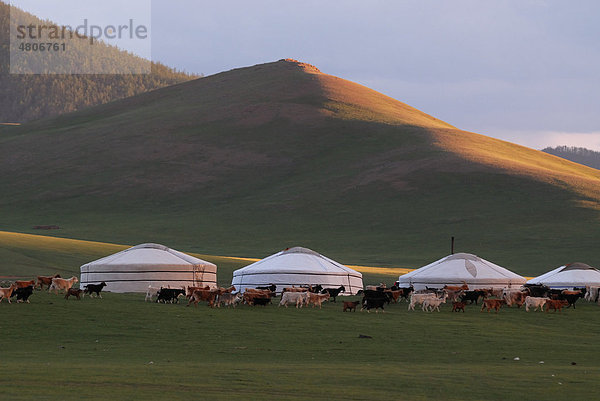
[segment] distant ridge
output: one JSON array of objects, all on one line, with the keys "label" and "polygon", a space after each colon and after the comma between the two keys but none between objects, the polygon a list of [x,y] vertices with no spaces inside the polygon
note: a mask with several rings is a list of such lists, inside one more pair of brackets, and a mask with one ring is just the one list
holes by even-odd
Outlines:
[{"label": "distant ridge", "polygon": [[[10,6],[0,0],[0,37],[6,38],[0,45],[0,122],[24,122],[62,114],[127,97],[192,79],[198,77],[186,73],[180,72],[159,63],[152,63],[152,74],[119,75],[9,75],[9,43]],[[142,60],[129,53],[107,45],[99,44],[93,50],[111,60],[113,64],[122,66],[139,64]],[[13,8],[13,12],[19,13],[19,18],[34,24],[43,23],[40,19],[32,15]],[[72,57],[76,58],[90,57],[80,53]],[[69,56],[75,52],[68,52]]]},{"label": "distant ridge", "polygon": [[554,147],[547,147],[542,150],[543,152],[557,156],[570,161],[591,167],[596,169],[600,169],[600,152],[581,147],[565,146],[558,146]]},{"label": "distant ridge", "polygon": [[182,83],[61,116],[27,123],[19,127],[0,127],[0,218],[6,231],[33,233],[32,226],[54,224],[62,228],[48,235],[117,243],[154,242],[203,254],[241,255],[260,258],[298,243],[331,256],[342,263],[388,266],[420,267],[448,253],[450,237],[457,238],[457,251],[477,254],[523,275],[533,276],[559,264],[577,260],[600,266],[596,240],[600,234],[600,171],[532,149],[461,130],[430,115],[366,87],[319,71],[311,65],[287,59],[233,70]]}]

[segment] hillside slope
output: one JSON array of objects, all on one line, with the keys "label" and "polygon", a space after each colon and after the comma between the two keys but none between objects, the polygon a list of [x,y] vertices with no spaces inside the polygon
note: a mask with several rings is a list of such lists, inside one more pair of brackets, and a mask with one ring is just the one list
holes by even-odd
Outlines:
[{"label": "hillside slope", "polygon": [[0,130],[0,214],[5,231],[31,232],[34,225],[55,224],[62,228],[49,234],[73,238],[122,243],[159,242],[188,252],[263,257],[288,246],[307,246],[344,263],[418,267],[449,253],[449,237],[457,236],[457,250],[471,252],[530,276],[574,260],[600,265],[594,239],[600,232],[598,209],[600,172],[538,151],[461,130],[398,101],[357,84],[322,73],[312,66],[287,59],[213,75],[52,119]]},{"label": "hillside slope", "polygon": [[[110,74],[96,75],[21,75],[9,74],[9,46],[10,8],[7,3],[0,1],[0,74],[0,123],[11,122],[23,122],[66,113],[142,93],[162,87],[189,80],[197,77],[176,71],[159,63],[151,63],[152,74],[144,74],[114,75]],[[132,70],[145,61],[117,48],[99,43],[94,47],[93,58],[106,60],[120,68],[130,66]],[[82,59],[91,64],[89,51],[82,49],[61,54],[60,57],[71,57],[74,64],[78,64]],[[13,12],[17,14],[16,19],[23,21],[23,25],[44,25],[43,21],[32,15],[13,8]]]}]

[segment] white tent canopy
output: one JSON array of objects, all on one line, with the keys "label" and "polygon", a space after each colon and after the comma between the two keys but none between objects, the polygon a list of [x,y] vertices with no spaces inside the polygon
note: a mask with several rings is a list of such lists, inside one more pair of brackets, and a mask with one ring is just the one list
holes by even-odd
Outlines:
[{"label": "white tent canopy", "polygon": [[587,285],[596,286],[600,286],[600,271],[597,269],[583,263],[576,262],[562,266],[528,281],[527,284],[542,284],[552,288],[563,288],[584,287]]},{"label": "white tent canopy", "polygon": [[267,286],[274,283],[277,287],[277,292],[281,292],[284,287],[319,284],[326,288],[337,288],[343,285],[345,289],[342,295],[356,294],[359,290],[363,289],[362,274],[309,249],[300,247],[294,247],[277,253],[233,272],[232,285],[242,292],[247,288],[255,288],[259,286]]},{"label": "white tent canopy", "polygon": [[517,287],[523,285],[527,280],[523,277],[518,275],[503,267],[497,265],[472,254],[464,253],[457,253],[445,257],[439,260],[399,277],[399,286],[404,287],[413,286],[415,290],[421,290],[427,287],[436,288],[440,288],[446,285],[460,285],[466,283],[470,289],[485,288],[494,288]]},{"label": "white tent canopy", "polygon": [[105,290],[120,293],[129,292],[146,292],[149,286],[179,288],[186,286],[216,286],[216,265],[158,244],[147,243],[136,246],[81,266],[80,288],[84,288],[88,284],[96,284],[104,281],[107,285]]}]

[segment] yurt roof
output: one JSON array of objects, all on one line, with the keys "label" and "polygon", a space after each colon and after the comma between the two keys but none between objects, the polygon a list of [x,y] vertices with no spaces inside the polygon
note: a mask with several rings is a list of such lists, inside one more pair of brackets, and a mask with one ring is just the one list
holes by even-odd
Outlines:
[{"label": "yurt roof", "polygon": [[310,249],[301,247],[294,247],[279,252],[235,271],[234,275],[254,273],[277,273],[281,274],[290,273],[334,274],[349,274],[362,277],[362,274],[322,255]]},{"label": "yurt roof", "polygon": [[544,284],[550,286],[564,287],[590,285],[600,285],[600,272],[599,270],[584,263],[575,262],[557,268],[530,280],[526,283],[533,284]]},{"label": "yurt roof", "polygon": [[122,251],[91,262],[81,267],[103,266],[118,265],[118,266],[137,265],[158,265],[181,266],[216,266],[209,262],[203,260],[172,249],[163,245],[152,243],[145,243],[127,249]]},{"label": "yurt roof", "polygon": [[462,281],[473,282],[479,281],[492,283],[497,282],[525,282],[525,278],[507,269],[472,254],[466,253],[457,253],[445,257],[400,277],[400,281],[405,283],[415,281],[450,283],[461,283]]}]

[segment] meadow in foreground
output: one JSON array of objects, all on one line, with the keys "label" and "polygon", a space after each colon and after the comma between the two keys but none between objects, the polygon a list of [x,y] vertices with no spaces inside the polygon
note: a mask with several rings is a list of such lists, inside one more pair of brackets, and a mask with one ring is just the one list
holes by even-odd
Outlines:
[{"label": "meadow in foreground", "polygon": [[145,303],[143,294],[105,294],[103,299],[66,300],[62,297],[36,290],[29,304],[0,304],[3,337],[0,370],[0,383],[5,399],[98,399],[232,399],[382,399],[386,398],[418,400],[440,399],[451,400],[530,400],[597,395],[600,370],[597,359],[600,348],[596,337],[600,329],[599,306],[583,302],[561,313],[526,312],[517,308],[502,309],[499,314],[480,312],[478,306],[467,307],[466,313],[452,313],[450,306],[444,305],[441,312],[408,311],[406,302],[389,305],[384,313],[342,312],[341,296],[336,303],[326,303],[322,310],[309,308],[278,308],[276,304],[263,307],[240,306],[235,309],[212,309],[202,304],[196,308],[178,304]]}]

